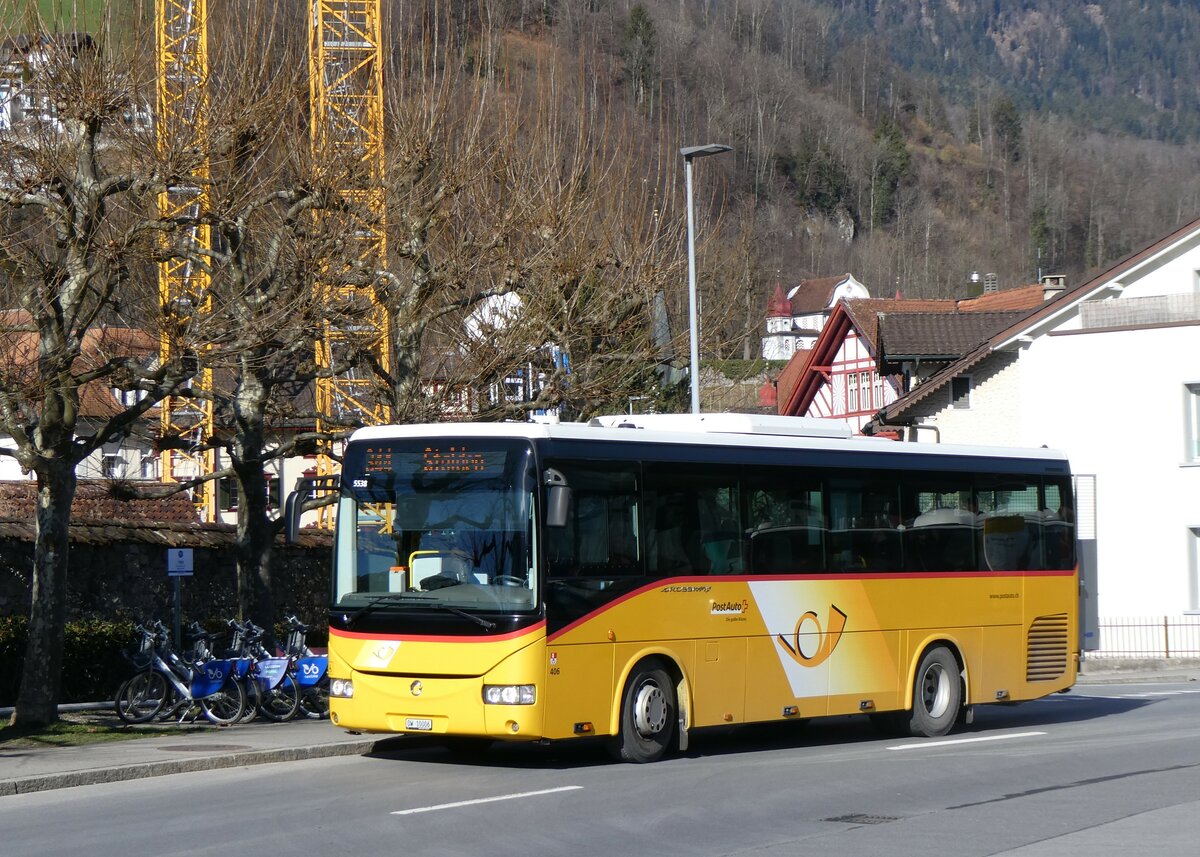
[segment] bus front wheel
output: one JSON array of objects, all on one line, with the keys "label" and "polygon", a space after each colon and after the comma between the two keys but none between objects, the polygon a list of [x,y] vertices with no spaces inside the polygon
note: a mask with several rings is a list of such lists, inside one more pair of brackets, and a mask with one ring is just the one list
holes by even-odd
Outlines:
[{"label": "bus front wheel", "polygon": [[924,654],[916,673],[913,691],[913,705],[908,725],[910,733],[915,736],[937,737],[947,734],[957,721],[962,703],[962,686],[961,669],[953,653],[945,646],[936,646]]},{"label": "bus front wheel", "polygon": [[638,665],[632,673],[623,693],[619,733],[614,740],[615,755],[623,761],[638,763],[653,762],[663,757],[670,746],[676,728],[678,713],[674,679],[659,663],[649,662]]}]

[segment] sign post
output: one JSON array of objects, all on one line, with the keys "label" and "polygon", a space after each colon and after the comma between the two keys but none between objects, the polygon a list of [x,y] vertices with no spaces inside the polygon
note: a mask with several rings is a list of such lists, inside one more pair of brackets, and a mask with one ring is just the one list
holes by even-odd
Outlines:
[{"label": "sign post", "polygon": [[170,548],[167,552],[167,572],[172,581],[173,587],[173,628],[175,645],[177,649],[182,649],[181,618],[181,577],[193,576],[193,550],[189,548]]}]

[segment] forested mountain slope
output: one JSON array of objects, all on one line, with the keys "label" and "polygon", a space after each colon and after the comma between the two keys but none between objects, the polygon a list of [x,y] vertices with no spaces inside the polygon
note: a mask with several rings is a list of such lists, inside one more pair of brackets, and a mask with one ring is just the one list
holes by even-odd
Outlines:
[{"label": "forested mountain slope", "polygon": [[873,37],[899,66],[937,76],[945,85],[963,95],[986,79],[1012,91],[1019,102],[1039,111],[1051,111],[1080,120],[1095,128],[1178,142],[1195,139],[1200,132],[1200,55],[1196,52],[1200,31],[1200,5],[1191,0],[1004,0],[926,0],[918,3],[883,0],[812,0],[813,5],[830,11],[834,40]]},{"label": "forested mountain slope", "polygon": [[[699,261],[706,348],[716,356],[756,355],[763,311],[775,282],[852,272],[878,296],[961,297],[970,272],[996,273],[1002,288],[1035,281],[1039,273],[1060,273],[1074,283],[1200,215],[1200,4],[1193,0],[568,0],[382,0],[385,43],[392,55],[390,111],[403,111],[403,72],[417,58],[495,83],[494,106],[522,101],[517,91],[532,85],[569,93],[581,130],[605,116],[603,127],[620,130],[619,146],[661,200],[654,215],[676,224],[684,219],[681,146],[712,142],[730,144],[734,152],[696,163]],[[153,0],[130,0],[99,40],[153,24]],[[307,3],[296,0],[260,0],[301,33],[307,27]],[[666,297],[674,319],[686,318],[686,288]],[[207,0],[215,20],[241,0]],[[106,6],[46,0],[58,11]],[[0,1],[10,24],[24,4]],[[392,123],[392,144],[403,145],[398,124]]]},{"label": "forested mountain slope", "polygon": [[720,296],[708,305],[730,308],[723,329],[731,351],[752,352],[764,303],[774,282],[853,271],[876,295],[959,296],[971,271],[996,272],[1002,288],[1035,281],[1039,273],[1062,273],[1073,283],[1200,215],[1200,150],[1195,139],[1200,63],[1194,50],[1200,5],[1172,0],[1153,4],[1133,0],[1006,2],[975,0],[727,0],[566,1],[540,4],[545,16],[526,31],[584,59],[592,80],[610,87],[651,139],[730,143],[735,153],[698,164],[698,186],[716,194],[710,210],[721,214],[718,237],[702,260],[701,276]]}]

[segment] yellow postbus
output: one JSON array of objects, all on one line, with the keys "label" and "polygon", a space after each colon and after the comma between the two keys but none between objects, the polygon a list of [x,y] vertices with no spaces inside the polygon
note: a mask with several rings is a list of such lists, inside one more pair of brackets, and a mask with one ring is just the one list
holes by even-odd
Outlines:
[{"label": "yellow postbus", "polygon": [[452,741],[564,741],[603,735],[619,758],[644,763],[686,746],[691,731],[709,726],[863,713],[890,731],[936,737],[969,720],[976,704],[1034,699],[1072,686],[1078,665],[1078,591],[1070,472],[1065,456],[1054,451],[902,443],[853,437],[834,423],[793,418],[714,414],[600,418],[589,424],[446,424],[365,428],[347,443],[338,504],[329,633],[331,717],[336,726],[355,732],[434,734]]}]

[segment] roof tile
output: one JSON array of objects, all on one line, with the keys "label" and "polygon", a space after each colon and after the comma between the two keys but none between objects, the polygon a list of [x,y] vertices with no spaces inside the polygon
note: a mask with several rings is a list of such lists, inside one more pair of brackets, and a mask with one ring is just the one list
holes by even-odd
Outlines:
[{"label": "roof tile", "polygon": [[[160,498],[119,499],[111,494],[111,484],[106,481],[79,481],[72,505],[72,520],[77,523],[166,524],[170,523],[189,524],[197,522],[196,511],[189,497],[182,493]],[[35,481],[0,481],[0,519],[34,519],[37,487]],[[161,487],[158,483],[147,484]]]},{"label": "roof tile", "polygon": [[955,359],[1022,316],[1024,312],[957,312],[953,313],[882,313],[878,315],[880,353],[885,361],[889,361],[918,356],[930,359]]}]

